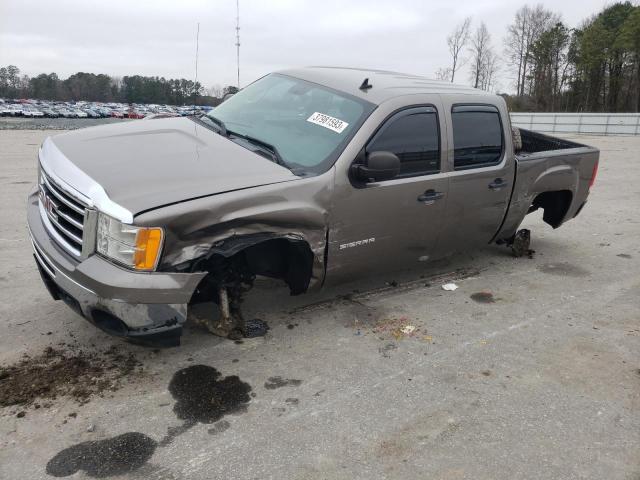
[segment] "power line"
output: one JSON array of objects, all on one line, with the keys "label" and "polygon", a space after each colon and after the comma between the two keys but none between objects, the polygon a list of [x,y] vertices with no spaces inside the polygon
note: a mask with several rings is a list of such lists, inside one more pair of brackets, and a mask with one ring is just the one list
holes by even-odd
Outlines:
[{"label": "power line", "polygon": [[196,46],[195,67],[194,93],[194,104],[195,102],[197,93],[198,71],[198,66],[199,44],[199,28],[200,24],[198,21],[197,25]]}]

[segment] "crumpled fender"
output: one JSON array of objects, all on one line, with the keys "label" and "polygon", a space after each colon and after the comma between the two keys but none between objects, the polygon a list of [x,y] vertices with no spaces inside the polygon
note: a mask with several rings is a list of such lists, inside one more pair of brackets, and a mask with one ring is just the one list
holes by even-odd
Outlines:
[{"label": "crumpled fender", "polygon": [[263,186],[191,200],[144,213],[133,220],[136,225],[165,227],[165,240],[162,257],[158,270],[185,271],[198,260],[216,254],[230,256],[247,247],[263,241],[278,238],[304,242],[309,246],[314,258],[309,289],[319,286],[324,278],[329,208],[333,186],[333,169],[322,175],[280,184]]}]

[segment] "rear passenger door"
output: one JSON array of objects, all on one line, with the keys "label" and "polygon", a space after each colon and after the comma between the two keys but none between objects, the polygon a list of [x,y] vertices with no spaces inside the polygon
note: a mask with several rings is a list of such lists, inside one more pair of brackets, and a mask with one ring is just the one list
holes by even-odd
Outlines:
[{"label": "rear passenger door", "polygon": [[500,111],[494,105],[474,104],[450,104],[448,123],[450,130],[449,137],[452,147],[449,153],[450,172],[449,191],[444,226],[439,245],[439,253],[446,255],[490,242],[501,225],[508,206],[514,179],[514,163],[511,155],[506,154],[511,143],[505,137],[505,127],[509,126],[508,120],[503,119]]}]

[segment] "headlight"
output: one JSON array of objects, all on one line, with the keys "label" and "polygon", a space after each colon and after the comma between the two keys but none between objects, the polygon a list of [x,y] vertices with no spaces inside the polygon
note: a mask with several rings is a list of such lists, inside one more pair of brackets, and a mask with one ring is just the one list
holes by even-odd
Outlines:
[{"label": "headlight", "polygon": [[149,271],[156,268],[160,255],[163,239],[163,230],[159,228],[152,228],[138,227],[122,223],[107,215],[99,213],[98,217],[97,240],[97,252],[106,257],[120,264],[136,270]]}]

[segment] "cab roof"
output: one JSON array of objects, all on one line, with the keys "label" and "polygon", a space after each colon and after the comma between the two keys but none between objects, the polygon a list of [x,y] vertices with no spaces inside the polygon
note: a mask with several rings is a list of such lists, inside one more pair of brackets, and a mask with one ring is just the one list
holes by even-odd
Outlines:
[{"label": "cab roof", "polygon": [[[397,72],[371,69],[322,66],[314,66],[295,69],[283,70],[276,73],[295,77],[341,91],[375,104],[379,104],[392,98],[405,95],[418,94],[445,94],[449,93],[469,95],[486,96],[488,92],[473,88],[444,81],[434,80],[425,77]],[[365,89],[360,88],[366,78],[371,88]]]}]

